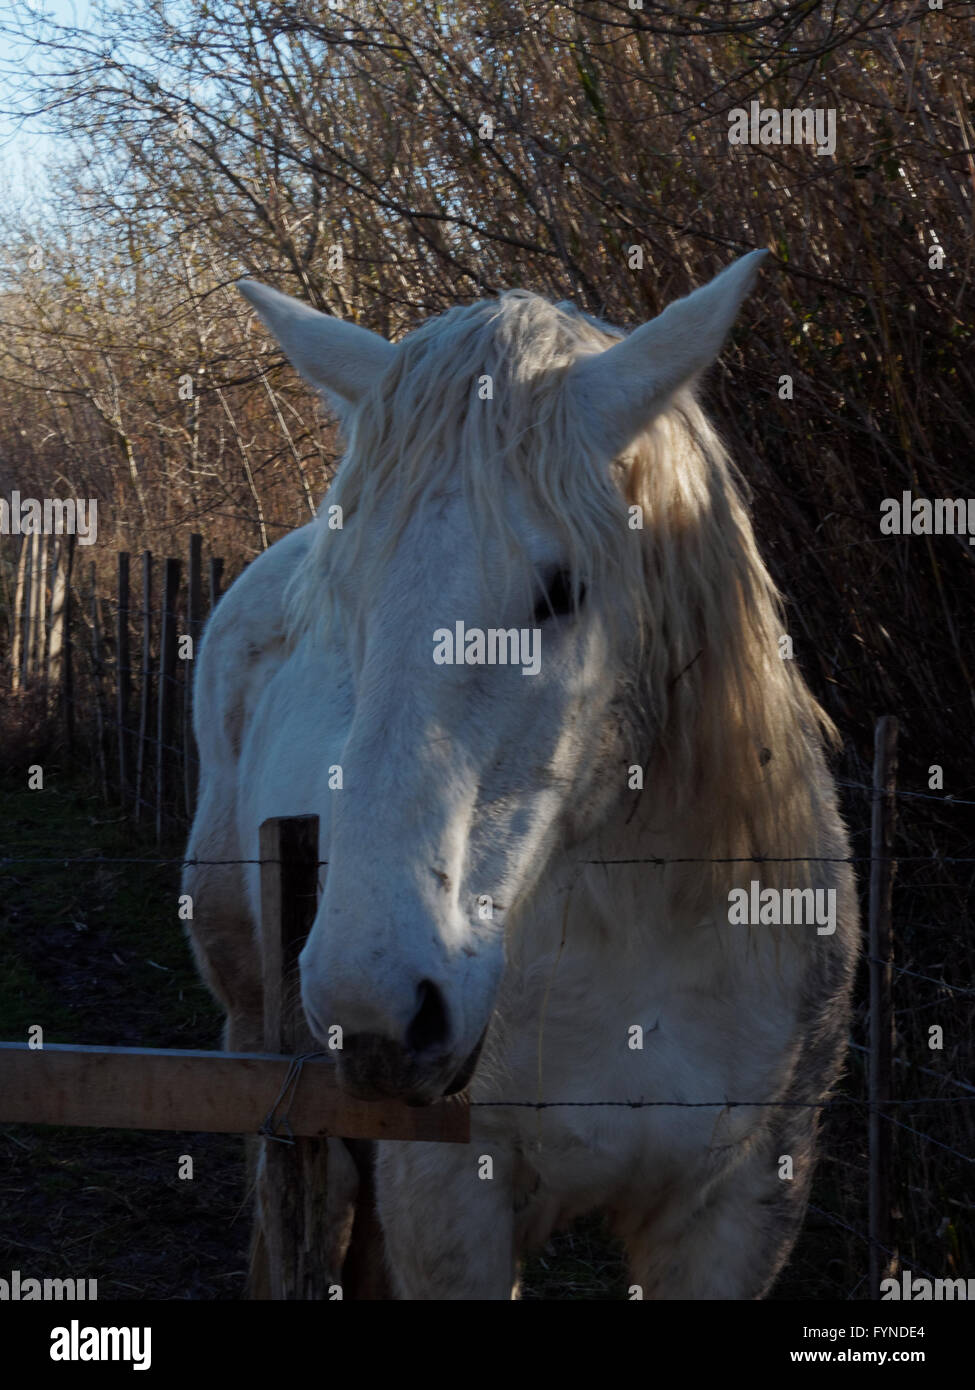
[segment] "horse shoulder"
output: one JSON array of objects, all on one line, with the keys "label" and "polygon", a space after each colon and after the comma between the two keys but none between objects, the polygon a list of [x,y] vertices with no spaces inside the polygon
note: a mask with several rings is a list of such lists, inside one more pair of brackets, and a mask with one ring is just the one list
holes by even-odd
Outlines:
[{"label": "horse shoulder", "polygon": [[217,771],[235,767],[242,743],[247,713],[253,708],[264,687],[283,659],[286,629],[284,596],[287,584],[309,549],[312,528],[311,524],[287,535],[251,563],[224,595],[208,623],[201,646],[194,681],[194,730],[200,754],[202,780]]},{"label": "horse shoulder", "polygon": [[184,891],[199,896],[218,879],[220,892],[228,891],[227,874],[206,862],[238,858],[235,812],[240,751],[248,718],[273,668],[275,652],[283,654],[285,625],[284,592],[289,578],[308,550],[310,526],[290,534],[256,559],[227,590],[208,621],[194,667],[193,720],[199,759],[199,786],[197,806],[187,851],[188,860],[199,860],[184,873]]}]

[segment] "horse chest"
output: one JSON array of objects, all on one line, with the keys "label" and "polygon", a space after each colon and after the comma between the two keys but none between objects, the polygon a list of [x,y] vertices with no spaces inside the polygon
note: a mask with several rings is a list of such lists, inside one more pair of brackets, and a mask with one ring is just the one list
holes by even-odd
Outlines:
[{"label": "horse chest", "polygon": [[727,1160],[763,1121],[760,1111],[723,1108],[724,1100],[744,1098],[744,1090],[771,1096],[781,1083],[793,1019],[791,1008],[767,1001],[763,1015],[740,1008],[740,993],[728,988],[726,957],[703,969],[700,953],[678,943],[641,970],[617,956],[598,960],[600,948],[552,961],[549,971],[516,971],[502,985],[501,1045],[475,1095],[491,1101],[507,1098],[533,1104],[481,1109],[491,1133],[515,1153],[523,1206],[557,1203],[563,1220],[589,1207],[610,1202],[635,1183],[670,1187]]}]

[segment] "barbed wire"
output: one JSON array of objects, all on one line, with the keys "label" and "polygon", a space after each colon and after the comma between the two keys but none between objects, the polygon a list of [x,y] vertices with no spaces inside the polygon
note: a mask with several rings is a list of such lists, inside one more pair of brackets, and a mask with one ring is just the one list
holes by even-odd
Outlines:
[{"label": "barbed wire", "polygon": [[[774,1108],[826,1110],[844,1105],[854,1105],[872,1108],[870,1102],[851,1096],[837,1096],[821,1102],[793,1101],[716,1100],[712,1101],[647,1100],[568,1100],[564,1101],[518,1100],[468,1101],[471,1108],[527,1108],[539,1110],[554,1108],[623,1108],[634,1109],[657,1108],[714,1108],[723,1109],[746,1108]],[[975,1095],[958,1097],[914,1097],[886,1100],[879,1104],[899,1106],[939,1104],[958,1104],[975,1103]],[[959,1155],[970,1162],[975,1162],[975,1158]]]},{"label": "barbed wire", "polygon": [[920,973],[868,954],[864,957],[869,961],[888,967],[899,973],[936,985],[955,993],[975,998],[975,989],[952,985],[947,982]]},{"label": "barbed wire", "polygon": [[[221,867],[239,865],[278,864],[280,860],[255,858],[207,859],[171,857],[107,856],[30,856],[9,855],[0,857],[0,866],[16,863],[82,864],[143,864]],[[811,856],[776,857],[755,855],[734,858],[656,857],[613,860],[579,860],[580,864],[591,866],[622,866],[645,865],[659,867],[671,864],[721,864],[833,863],[846,864],[873,862],[878,856],[864,855],[843,857]],[[932,855],[897,856],[896,863],[919,863],[930,862]],[[939,863],[975,864],[975,857],[939,857]],[[943,981],[931,980],[947,988],[963,989]],[[316,861],[314,867],[327,867],[330,861]]]},{"label": "barbed wire", "polygon": [[[185,759],[199,767],[201,759],[186,748],[166,743],[159,743],[156,733],[147,725],[145,732],[119,722],[117,718],[111,717],[107,708],[101,711],[102,724],[107,728],[126,733],[139,742],[158,750],[170,753],[173,757],[181,760]],[[91,709],[90,702],[74,697],[60,696],[75,708]],[[182,712],[174,707],[173,720],[175,724]],[[151,723],[155,725],[154,719]]]},{"label": "barbed wire", "polygon": [[[831,1213],[809,1202],[806,1209],[826,1219],[834,1225],[843,1229],[865,1243],[880,1250],[892,1259],[901,1263],[901,1258],[898,1253],[889,1249],[874,1237],[866,1233],[859,1231]],[[937,1277],[926,1270],[916,1261],[912,1261],[910,1266],[905,1266],[910,1271],[916,1268],[926,1277],[933,1280]],[[861,1278],[856,1287],[863,1283]]]},{"label": "barbed wire", "polygon": [[[885,1113],[881,1106],[887,1107],[893,1102],[885,1100],[873,1107],[879,1115],[891,1124],[912,1134],[930,1143],[969,1164],[975,1164],[975,1157],[964,1154],[934,1137],[911,1126]],[[943,1098],[945,1102],[949,1100],[961,1100],[966,1098],[957,1097],[953,1098]],[[866,1106],[868,1102],[861,1102]]]},{"label": "barbed wire", "polygon": [[[98,595],[98,605],[110,608],[117,614],[124,612],[133,620],[129,625],[134,628],[137,624],[137,620],[146,616],[163,617],[168,613],[172,618],[190,623],[184,586],[182,595],[183,601],[178,603],[170,610],[152,604],[148,609],[138,600],[131,600],[128,605],[121,605],[116,597],[104,595]],[[206,599],[208,612],[203,612],[192,622],[195,627],[202,628],[216,605],[211,609]],[[80,595],[75,592],[72,598],[77,598],[80,606],[86,604],[90,607],[91,595]],[[114,651],[113,631],[109,629],[102,635]],[[87,619],[86,626],[90,626],[90,616],[86,613],[82,614]],[[209,587],[204,580],[204,588]],[[220,598],[225,595],[221,591]]]},{"label": "barbed wire", "polygon": [[[975,1095],[975,1087],[968,1082],[960,1080],[949,1073],[937,1071],[906,1059],[894,1057],[893,1061],[894,1065],[903,1066],[917,1070],[944,1083],[951,1084]],[[848,1038],[847,1046],[852,1050],[869,1055],[870,1049]],[[934,1003],[943,1002],[935,1000]]]},{"label": "barbed wire", "polygon": [[660,856],[640,858],[584,860],[578,862],[590,865],[632,865],[701,864],[824,863],[847,864],[873,862],[888,859],[896,864],[916,863],[963,864],[975,863],[975,857],[931,855],[903,855],[877,856],[865,854],[840,857],[836,856],[800,856],[784,857],[760,855],[722,858],[668,857]]},{"label": "barbed wire", "polygon": [[878,789],[869,784],[853,782],[835,778],[836,785],[852,789],[858,789],[885,797],[891,794],[899,798],[919,799],[933,801],[943,805],[975,806],[975,800],[967,800],[949,793],[939,796],[924,792],[896,789]]}]

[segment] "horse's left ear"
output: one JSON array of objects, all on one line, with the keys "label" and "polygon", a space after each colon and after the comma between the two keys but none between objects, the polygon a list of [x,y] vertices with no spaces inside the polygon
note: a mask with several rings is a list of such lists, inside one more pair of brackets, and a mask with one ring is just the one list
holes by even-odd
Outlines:
[{"label": "horse's left ear", "polygon": [[675,391],[691,383],[717,356],[741,304],[755,282],[759,267],[769,253],[760,249],[745,255],[689,296],[668,306],[657,318],[639,328],[619,344],[577,362],[567,375],[566,386],[588,426],[599,431],[592,437],[605,445],[612,456],[628,445],[666,405]]}]

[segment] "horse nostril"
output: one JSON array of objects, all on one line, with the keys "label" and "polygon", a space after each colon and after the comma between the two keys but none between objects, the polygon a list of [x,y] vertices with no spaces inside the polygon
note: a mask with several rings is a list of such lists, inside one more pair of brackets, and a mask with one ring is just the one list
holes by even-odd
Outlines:
[{"label": "horse nostril", "polygon": [[407,1030],[406,1045],[412,1053],[417,1054],[445,1045],[448,1035],[448,1016],[445,1003],[437,986],[428,980],[423,980],[418,987],[419,1007]]}]

